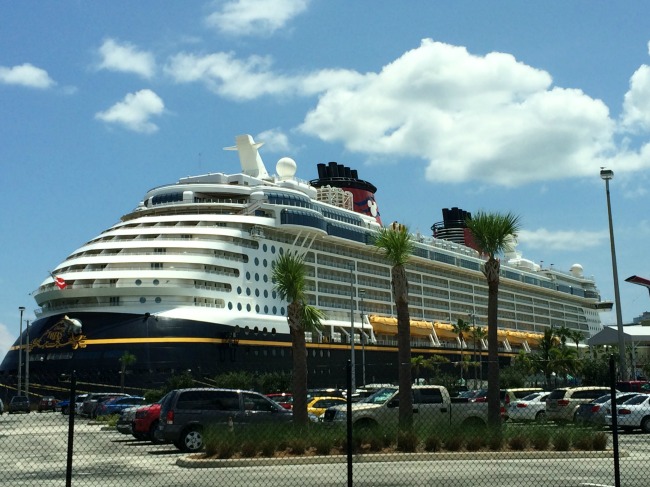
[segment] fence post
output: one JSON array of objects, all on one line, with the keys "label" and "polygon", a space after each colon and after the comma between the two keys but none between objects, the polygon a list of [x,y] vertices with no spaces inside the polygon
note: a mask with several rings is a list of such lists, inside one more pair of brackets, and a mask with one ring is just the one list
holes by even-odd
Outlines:
[{"label": "fence post", "polygon": [[351,361],[348,359],[346,369],[347,391],[347,399],[346,403],[347,411],[346,419],[347,441],[347,465],[348,487],[353,487],[353,473],[352,454],[353,450],[352,419],[352,370]]},{"label": "fence post", "polygon": [[74,422],[76,413],[75,409],[76,405],[75,398],[76,400],[76,379],[75,370],[72,370],[70,377],[70,387],[68,425],[68,439],[67,452],[66,475],[66,487],[71,487],[72,467],[73,450],[74,430]]},{"label": "fence post", "polygon": [[614,355],[612,353],[609,360],[610,391],[611,399],[612,427],[614,463],[615,487],[621,487],[620,478],[619,451],[617,417],[616,388],[616,367]]}]

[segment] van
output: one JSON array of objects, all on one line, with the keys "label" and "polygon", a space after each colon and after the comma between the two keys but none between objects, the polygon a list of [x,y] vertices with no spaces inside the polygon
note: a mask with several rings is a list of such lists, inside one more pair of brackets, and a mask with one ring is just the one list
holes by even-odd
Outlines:
[{"label": "van", "polygon": [[601,386],[587,386],[583,387],[568,387],[555,389],[549,395],[546,400],[546,418],[548,421],[563,422],[578,422],[577,412],[580,404],[588,403],[606,394],[610,394],[611,390],[609,387]]},{"label": "van", "polygon": [[256,392],[230,389],[203,388],[175,389],[162,399],[157,438],[171,442],[180,450],[187,452],[196,452],[204,447],[204,429],[211,425],[221,425],[225,428],[233,428],[239,425],[254,425],[273,422],[290,422],[293,418],[293,413],[268,398]]}]

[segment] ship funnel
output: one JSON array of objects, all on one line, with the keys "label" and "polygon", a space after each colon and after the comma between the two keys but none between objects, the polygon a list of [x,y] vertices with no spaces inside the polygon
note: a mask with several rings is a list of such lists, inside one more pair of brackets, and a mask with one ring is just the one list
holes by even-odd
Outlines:
[{"label": "ship funnel", "polygon": [[239,155],[240,163],[242,168],[242,172],[247,175],[263,179],[268,179],[269,175],[265,167],[258,150],[263,144],[263,142],[258,142],[256,143],[251,135],[245,134],[236,137],[236,146],[229,147],[225,147],[224,150],[237,150]]}]

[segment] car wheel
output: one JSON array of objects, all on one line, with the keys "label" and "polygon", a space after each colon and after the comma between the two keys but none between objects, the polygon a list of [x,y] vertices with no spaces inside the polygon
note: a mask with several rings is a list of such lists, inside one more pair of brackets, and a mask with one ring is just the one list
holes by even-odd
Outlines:
[{"label": "car wheel", "polygon": [[545,411],[540,411],[536,414],[535,419],[535,421],[538,423],[545,423],[546,421],[546,415]]},{"label": "car wheel", "polygon": [[191,429],[185,431],[182,435],[180,442],[183,451],[188,452],[197,452],[203,448],[203,439],[202,432],[197,428]]},{"label": "car wheel", "polygon": [[646,417],[642,420],[641,424],[641,428],[644,433],[650,433],[650,417]]},{"label": "car wheel", "polygon": [[68,415],[69,413],[69,408],[65,407],[64,406],[61,410],[61,413],[64,415]]}]

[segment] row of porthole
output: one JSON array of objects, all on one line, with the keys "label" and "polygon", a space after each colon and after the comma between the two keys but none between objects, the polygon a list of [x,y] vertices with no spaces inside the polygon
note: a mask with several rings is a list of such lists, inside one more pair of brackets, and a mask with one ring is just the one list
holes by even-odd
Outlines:
[{"label": "row of porthole", "polygon": [[[247,271],[245,275],[246,276],[246,280],[250,281],[251,279],[251,273]],[[262,275],[262,279],[265,283],[268,282],[268,275],[264,274]],[[255,281],[259,282],[260,278],[260,277],[259,273],[255,273],[254,277],[255,279]]]},{"label": "row of porthole", "polygon": [[[143,297],[140,297],[139,301],[143,304],[146,303],[147,299],[148,298]],[[154,300],[156,304],[161,303],[161,298],[159,297],[156,297]]]},{"label": "row of porthole", "polygon": [[[331,356],[329,349],[325,351],[321,349],[322,350],[318,350],[320,357],[323,358],[325,357],[330,358]],[[268,349],[262,349],[262,355],[267,357],[268,353]],[[257,357],[259,354],[260,350],[257,349],[253,349],[253,354]],[[311,350],[311,354],[314,359],[317,355],[317,350]],[[276,356],[276,349],[272,347],[271,352],[271,356]],[[279,349],[280,356],[284,356],[284,349]],[[250,353],[249,349],[246,353]]]},{"label": "row of porthole", "polygon": [[[265,304],[262,309],[259,304],[255,304],[255,312],[259,314],[263,308],[264,314],[269,314],[269,306]],[[244,307],[241,303],[237,303],[236,307],[238,311],[243,311]],[[250,303],[245,305],[246,312],[250,312],[253,309]],[[279,314],[277,312],[277,307],[273,305],[272,310],[273,315]],[[232,302],[228,302],[228,309],[231,310],[235,307]],[[280,315],[285,315],[285,308],[281,306],[280,311]]]},{"label": "row of porthole", "polygon": [[[237,293],[238,295],[242,295],[243,291],[242,287],[238,285],[237,289]],[[252,292],[250,288],[246,288],[245,294],[248,296],[251,296]],[[260,297],[260,291],[259,289],[255,289],[254,293],[256,297]],[[276,291],[272,291],[271,295],[273,299],[277,299],[277,295]],[[263,293],[264,298],[268,298],[269,292],[268,294],[268,290],[264,290]]]},{"label": "row of porthole", "polygon": [[[138,286],[142,285],[142,280],[140,279],[136,279],[135,282],[136,286]],[[158,279],[154,279],[152,282],[154,286],[158,286],[160,282]]]}]

